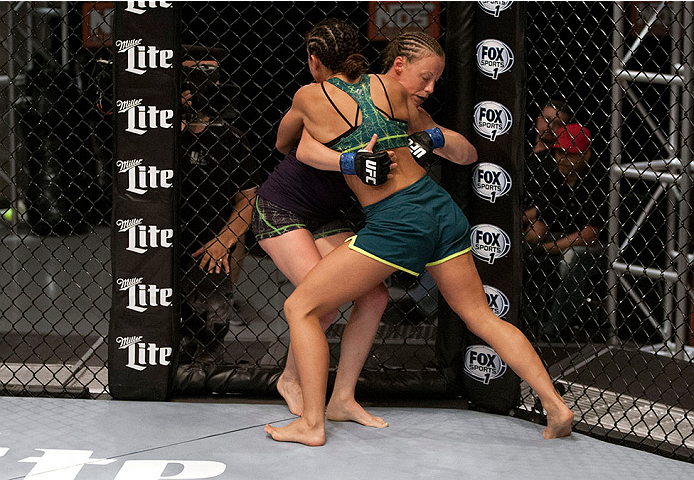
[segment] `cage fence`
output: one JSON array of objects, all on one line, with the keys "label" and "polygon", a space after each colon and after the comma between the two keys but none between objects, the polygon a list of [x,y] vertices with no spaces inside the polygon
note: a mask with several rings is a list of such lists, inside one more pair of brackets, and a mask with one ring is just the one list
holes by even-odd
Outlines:
[{"label": "cage fence", "polygon": [[[691,2],[528,2],[526,55],[527,85],[525,200],[529,231],[524,243],[522,328],[538,351],[577,418],[579,431],[694,462],[694,382],[691,289],[691,81],[694,7]],[[0,112],[0,200],[2,241],[0,275],[0,356],[0,380],[5,395],[108,397],[106,336],[111,300],[110,232],[112,171],[112,49],[109,43],[113,5],[109,2],[6,2],[0,6]],[[379,72],[379,55],[395,28],[428,28],[445,46],[447,2],[185,2],[182,8],[182,44],[219,48],[219,82],[197,97],[225,130],[210,140],[209,149],[245,148],[244,162],[229,167],[231,184],[215,180],[198,190],[199,200],[222,216],[245,180],[263,181],[280,159],[274,149],[276,127],[299,86],[311,82],[302,36],[318,20],[331,16],[350,19],[366,37],[363,54]],[[203,375],[215,389],[224,389],[224,371],[245,366],[274,373],[284,365],[289,337],[281,306],[293,288],[249,233],[234,252],[230,286],[215,303],[204,298],[221,322],[206,322],[184,308],[182,352],[190,374]],[[363,372],[415,373],[436,371],[437,290],[431,277],[393,276],[388,282],[390,300]],[[437,122],[446,126],[445,97],[456,81],[446,75],[425,107]],[[350,307],[345,306],[327,332],[334,369]],[[524,385],[517,414],[540,410],[533,392]],[[183,281],[206,282],[183,262]],[[187,228],[193,233],[205,228],[194,209]],[[428,171],[438,181],[441,164],[434,163]],[[196,149],[183,143],[182,159]]]}]

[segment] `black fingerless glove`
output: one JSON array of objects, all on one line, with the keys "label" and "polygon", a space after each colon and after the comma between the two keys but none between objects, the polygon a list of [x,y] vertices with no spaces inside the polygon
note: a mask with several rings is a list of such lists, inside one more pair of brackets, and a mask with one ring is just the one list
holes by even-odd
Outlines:
[{"label": "black fingerless glove", "polygon": [[445,143],[443,134],[438,127],[434,127],[434,128],[414,133],[409,136],[409,145],[410,151],[414,159],[419,162],[432,153],[434,149],[443,147]]},{"label": "black fingerless glove", "polygon": [[340,158],[340,164],[341,172],[346,175],[357,175],[363,183],[369,185],[380,185],[386,183],[390,169],[391,161],[387,151],[383,150],[378,152],[369,152],[365,150],[361,150],[356,152],[343,153]]}]

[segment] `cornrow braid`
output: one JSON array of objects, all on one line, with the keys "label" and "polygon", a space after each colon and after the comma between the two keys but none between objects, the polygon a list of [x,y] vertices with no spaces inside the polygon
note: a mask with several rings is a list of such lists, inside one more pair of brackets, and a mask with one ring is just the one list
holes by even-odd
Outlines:
[{"label": "cornrow braid", "polygon": [[408,32],[400,35],[388,43],[382,53],[382,73],[386,73],[392,66],[397,56],[405,57],[409,62],[414,62],[426,56],[433,54],[443,58],[445,55],[443,49],[437,40],[431,36],[423,32]]},{"label": "cornrow braid", "polygon": [[336,19],[327,19],[315,25],[306,36],[306,43],[309,54],[314,55],[322,62],[325,67],[335,73],[342,73],[351,80],[357,78],[368,70],[368,62],[360,53],[360,37],[358,31],[348,22]]}]

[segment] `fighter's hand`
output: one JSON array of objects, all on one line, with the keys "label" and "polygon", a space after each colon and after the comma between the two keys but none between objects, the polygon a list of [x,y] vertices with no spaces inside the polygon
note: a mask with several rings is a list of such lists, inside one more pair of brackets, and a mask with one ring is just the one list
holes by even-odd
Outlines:
[{"label": "fighter's hand", "polygon": [[[390,168],[390,172],[397,168],[398,164],[397,163],[397,156],[393,150],[387,150],[389,156],[391,161]],[[363,150],[368,150],[366,151],[372,152],[374,147],[377,142],[378,138],[376,134],[374,134],[371,140]],[[388,173],[387,178],[391,179],[395,176],[391,173]]]},{"label": "fighter's hand", "polygon": [[434,127],[434,128],[414,133],[409,136],[409,146],[410,152],[415,160],[419,162],[432,153],[434,149],[443,147],[445,143],[443,134],[438,127]]},{"label": "fighter's hand", "polygon": [[216,238],[214,238],[206,243],[205,245],[192,254],[193,259],[201,256],[199,267],[203,270],[206,270],[210,273],[221,273],[223,271],[228,274],[230,273],[230,257],[229,253],[231,249],[226,247],[225,245]]},{"label": "fighter's hand", "polygon": [[369,185],[381,185],[387,182],[388,178],[393,178],[389,171],[393,168],[392,163],[393,152],[384,151],[372,152],[378,137],[374,134],[368,145],[363,149],[357,152],[343,153],[341,156],[340,167],[343,174],[358,176],[363,183]]}]

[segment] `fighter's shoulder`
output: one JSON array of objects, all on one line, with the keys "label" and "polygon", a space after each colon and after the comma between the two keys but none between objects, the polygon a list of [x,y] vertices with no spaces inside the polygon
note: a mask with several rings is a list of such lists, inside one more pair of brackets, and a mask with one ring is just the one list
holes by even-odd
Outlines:
[{"label": "fighter's shoulder", "polygon": [[407,91],[399,81],[387,75],[383,74],[372,74],[372,77],[377,76],[383,83],[385,87],[389,94],[400,95],[407,96]]},{"label": "fighter's shoulder", "polygon": [[308,104],[319,94],[320,90],[320,84],[314,83],[310,83],[312,84],[305,85],[299,88],[295,94],[293,101],[294,105],[304,105]]}]

